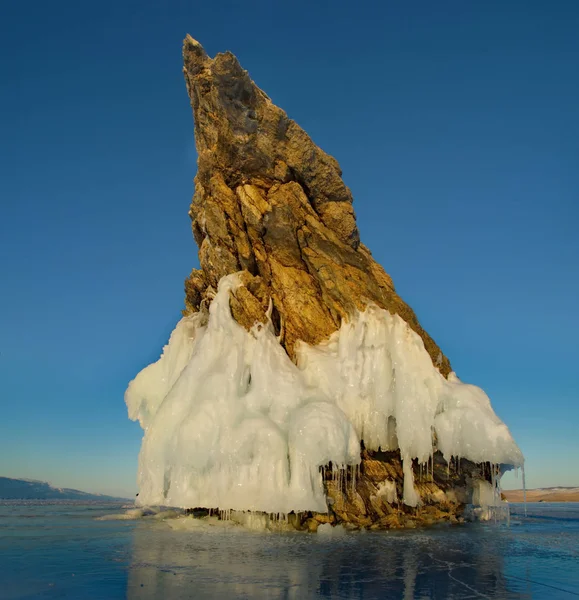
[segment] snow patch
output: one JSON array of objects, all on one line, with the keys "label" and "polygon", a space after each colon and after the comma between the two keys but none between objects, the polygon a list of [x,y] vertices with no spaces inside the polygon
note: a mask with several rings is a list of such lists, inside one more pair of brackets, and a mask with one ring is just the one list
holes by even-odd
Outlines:
[{"label": "snow patch", "polygon": [[391,480],[386,480],[379,484],[378,489],[376,495],[382,498],[390,504],[396,503],[398,499],[397,496],[396,483]]},{"label": "snow patch", "polygon": [[340,525],[333,526],[329,523],[325,523],[319,525],[317,529],[317,534],[324,537],[341,537],[346,535],[346,530]]}]

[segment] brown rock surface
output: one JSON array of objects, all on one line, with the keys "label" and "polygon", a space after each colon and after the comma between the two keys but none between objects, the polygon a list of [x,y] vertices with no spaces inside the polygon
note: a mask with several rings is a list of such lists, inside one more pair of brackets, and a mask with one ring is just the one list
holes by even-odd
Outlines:
[{"label": "brown rock surface", "polygon": [[[403,488],[402,462],[399,451],[383,452],[371,452],[364,449],[360,467],[336,476],[327,468],[324,473],[325,484],[329,506],[329,516],[313,516],[321,522],[344,523],[360,528],[380,529],[389,528],[406,528],[443,522],[455,523],[462,521],[465,505],[471,502],[472,483],[477,480],[491,480],[491,468],[490,464],[477,465],[463,458],[449,466],[438,451],[427,468],[421,468],[415,461],[413,468],[416,488],[422,500],[416,508],[402,504]],[[396,499],[386,498],[380,491],[380,484],[386,481],[393,482],[396,488]]]},{"label": "brown rock surface", "polygon": [[273,304],[272,319],[279,329],[283,346],[292,358],[298,339],[314,345],[328,338],[355,310],[363,310],[369,302],[400,315],[421,337],[434,363],[446,377],[451,365],[434,341],[421,327],[413,311],[398,295],[389,276],[360,242],[350,191],[343,181],[337,161],[315,145],[308,135],[260,90],[229,51],[210,59],[199,43],[187,35],[183,49],[185,79],[194,114],[198,167],[190,213],[194,235],[199,247],[200,271],[194,270],[186,282],[186,312],[202,310],[209,304],[222,276],[244,270],[244,284],[230,301],[234,318],[248,330],[256,321],[264,321],[270,299]]}]

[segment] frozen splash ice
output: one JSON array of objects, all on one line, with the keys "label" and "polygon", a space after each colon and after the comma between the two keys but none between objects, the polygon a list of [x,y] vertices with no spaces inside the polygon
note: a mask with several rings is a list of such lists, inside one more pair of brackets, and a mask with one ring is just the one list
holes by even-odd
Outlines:
[{"label": "frozen splash ice", "polygon": [[326,511],[326,501],[319,468],[329,462],[342,467],[360,462],[360,445],[354,428],[342,410],[319,391],[307,385],[301,371],[291,362],[269,327],[257,326],[249,333],[234,321],[229,311],[229,293],[239,282],[233,274],[221,280],[218,292],[210,307],[207,324],[199,314],[183,318],[177,326],[159,361],[143,370],[129,386],[125,395],[130,417],[139,420],[145,431],[139,461],[139,504],[263,511],[276,514],[302,510]]},{"label": "frozen splash ice", "polygon": [[256,325],[249,333],[235,322],[229,310],[229,293],[240,283],[236,274],[221,279],[218,292],[210,306],[208,319],[201,314],[185,317],[178,323],[160,359],[139,373],[129,386],[125,396],[130,418],[139,421],[145,432],[139,459],[139,504],[263,511],[269,513],[311,510],[325,512],[327,508],[320,468],[331,462],[335,469],[360,464],[360,439],[370,449],[400,449],[404,462],[404,503],[414,506],[418,501],[410,460],[426,463],[433,453],[433,438],[447,461],[452,456],[519,466],[524,459],[506,427],[493,411],[487,396],[480,388],[462,383],[453,373],[447,381],[432,364],[420,338],[400,317],[373,306],[355,316],[325,342],[315,347],[302,344],[297,348],[297,365],[290,360],[269,326]]},{"label": "frozen splash ice", "polygon": [[486,462],[516,466],[523,465],[523,456],[505,424],[496,415],[485,392],[476,386],[461,382],[454,372],[446,380],[433,365],[420,337],[399,316],[371,305],[365,312],[358,314],[325,342],[315,347],[301,345],[298,354],[298,365],[310,386],[320,389],[342,409],[354,426],[358,435],[369,449],[400,450],[403,461],[405,505],[415,506],[418,500],[410,461],[415,457],[421,463],[427,463],[433,454],[433,439],[448,463],[452,457],[468,459],[476,463]]}]

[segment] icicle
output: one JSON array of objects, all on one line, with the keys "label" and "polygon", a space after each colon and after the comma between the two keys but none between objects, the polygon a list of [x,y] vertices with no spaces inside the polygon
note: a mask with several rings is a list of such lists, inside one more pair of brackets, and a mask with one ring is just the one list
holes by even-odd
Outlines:
[{"label": "icicle", "polygon": [[419,498],[414,485],[414,479],[412,459],[406,455],[402,460],[403,466],[404,481],[403,492],[403,500],[404,504],[414,507],[418,505]]},{"label": "icicle", "polygon": [[493,516],[493,521],[496,525],[497,517],[497,508],[498,504],[497,499],[497,484],[495,470],[495,465],[491,463],[490,465],[491,473],[491,482],[493,497],[493,505],[491,509]]},{"label": "icicle", "polygon": [[352,492],[356,492],[356,486],[359,470],[360,469],[359,465],[354,465],[352,468]]},{"label": "icicle", "polygon": [[524,463],[524,461],[521,467],[522,477],[523,491],[524,513],[525,517],[527,517],[527,510],[526,489],[525,468]]}]

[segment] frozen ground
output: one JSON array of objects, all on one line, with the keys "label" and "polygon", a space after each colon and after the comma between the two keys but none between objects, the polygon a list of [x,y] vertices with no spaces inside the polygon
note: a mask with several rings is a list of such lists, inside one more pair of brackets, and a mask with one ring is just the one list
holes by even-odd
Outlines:
[{"label": "frozen ground", "polygon": [[0,502],[0,598],[166,599],[185,598],[377,598],[464,599],[468,598],[515,599],[559,599],[579,597],[579,504],[529,504],[526,519],[520,505],[513,505],[511,526],[482,524],[396,532],[368,533],[259,533],[238,527],[202,524],[195,526],[172,519],[163,521],[153,515],[131,519],[101,519],[126,512],[118,505]]}]

